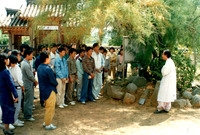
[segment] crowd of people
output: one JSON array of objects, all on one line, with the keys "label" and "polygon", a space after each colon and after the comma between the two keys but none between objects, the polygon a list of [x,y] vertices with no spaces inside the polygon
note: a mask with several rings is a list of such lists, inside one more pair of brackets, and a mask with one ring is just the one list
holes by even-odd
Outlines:
[{"label": "crowd of people", "polygon": [[[112,47],[108,50],[103,47],[100,47],[98,43],[94,43],[92,47],[87,46],[84,44],[77,49],[76,44],[69,46],[61,44],[53,44],[48,47],[42,45],[38,46],[38,54],[36,58],[34,58],[34,49],[27,44],[23,44],[20,46],[20,50],[13,50],[5,49],[3,53],[0,53],[0,110],[2,117],[0,114],[0,122],[4,123],[4,127],[3,131],[5,135],[10,135],[14,134],[13,130],[17,126],[24,126],[24,121],[19,119],[19,112],[22,110],[25,121],[34,121],[33,112],[34,104],[34,87],[39,85],[40,99],[40,103],[42,107],[45,107],[44,120],[43,127],[48,130],[56,129],[56,126],[51,123],[54,116],[56,106],[62,109],[70,105],[76,105],[77,101],[84,105],[89,101],[94,102],[102,97],[101,88],[105,79],[109,76],[113,79],[118,78],[118,79],[122,78],[123,70],[127,68],[123,61],[123,49],[120,49],[119,53],[115,53],[115,48]],[[35,76],[37,76],[37,80]]]}]

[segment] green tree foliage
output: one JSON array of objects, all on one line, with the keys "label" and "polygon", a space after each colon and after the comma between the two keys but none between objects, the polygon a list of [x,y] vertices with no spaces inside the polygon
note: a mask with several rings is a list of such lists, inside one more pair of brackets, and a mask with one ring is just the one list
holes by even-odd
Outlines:
[{"label": "green tree foliage", "polygon": [[[195,69],[191,61],[190,56],[186,56],[186,55],[177,51],[179,46],[183,46],[192,52],[199,52],[199,34],[200,30],[199,23],[200,13],[198,0],[66,0],[44,0],[40,2],[44,5],[47,4],[62,4],[64,7],[64,15],[62,18],[60,23],[64,26],[66,26],[63,32],[68,41],[72,38],[77,40],[81,40],[90,34],[92,28],[99,28],[99,42],[101,43],[102,38],[105,33],[105,28],[112,27],[111,34],[113,38],[109,41],[110,45],[121,45],[123,36],[130,36],[130,44],[136,49],[129,49],[132,54],[135,55],[135,61],[138,61],[144,67],[145,75],[151,79],[157,80],[161,78],[160,70],[164,63],[161,59],[162,50],[169,49],[174,54],[174,58],[177,68],[178,88],[181,89],[188,87],[194,76]],[[39,17],[36,23],[45,23],[47,20],[53,23],[52,19],[47,19],[50,13],[45,13]],[[183,78],[183,73],[187,75]],[[184,66],[184,70],[181,68]],[[192,53],[196,55],[197,53]],[[196,56],[194,56],[195,61]]]},{"label": "green tree foliage", "polygon": [[0,32],[0,44],[3,45],[8,45],[9,39],[8,35],[4,34],[3,35],[1,29]]},{"label": "green tree foliage", "polygon": [[193,80],[195,76],[196,69],[190,58],[188,54],[189,53],[182,50],[176,49],[174,50],[173,59],[174,61],[177,68],[176,67],[177,77],[177,86],[178,90],[182,91],[186,90],[186,89],[191,87],[191,83]]}]

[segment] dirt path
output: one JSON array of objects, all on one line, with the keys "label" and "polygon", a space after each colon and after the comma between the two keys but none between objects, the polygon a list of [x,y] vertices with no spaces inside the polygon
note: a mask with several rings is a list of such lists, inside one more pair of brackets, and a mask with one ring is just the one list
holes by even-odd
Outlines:
[{"label": "dirt path", "polygon": [[75,106],[69,106],[63,109],[56,108],[56,113],[53,122],[58,128],[52,131],[46,131],[42,126],[43,119],[44,109],[40,107],[38,99],[35,102],[36,108],[33,113],[36,121],[32,122],[25,122],[25,127],[18,127],[14,130],[16,135],[199,135],[200,125],[200,109],[190,109],[192,108],[181,109],[173,108],[170,113],[166,114],[153,114],[154,108],[147,105],[141,106],[136,103],[133,105],[125,105],[120,102],[122,101],[115,101],[117,100],[102,98],[104,99],[99,100],[96,102],[88,102],[85,106],[79,103]]}]

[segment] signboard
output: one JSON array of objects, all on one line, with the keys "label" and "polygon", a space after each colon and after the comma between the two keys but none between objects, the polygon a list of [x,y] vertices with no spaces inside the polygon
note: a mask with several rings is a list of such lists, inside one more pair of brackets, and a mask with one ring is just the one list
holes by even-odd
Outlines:
[{"label": "signboard", "polygon": [[58,30],[60,28],[57,26],[38,26],[38,29],[41,30]]},{"label": "signboard", "polygon": [[130,44],[129,39],[129,37],[128,36],[124,36],[123,39],[123,45],[124,55],[124,59],[126,63],[129,62],[134,61],[134,58],[136,57],[132,56],[134,55],[130,53],[128,49],[133,49],[134,46]]}]

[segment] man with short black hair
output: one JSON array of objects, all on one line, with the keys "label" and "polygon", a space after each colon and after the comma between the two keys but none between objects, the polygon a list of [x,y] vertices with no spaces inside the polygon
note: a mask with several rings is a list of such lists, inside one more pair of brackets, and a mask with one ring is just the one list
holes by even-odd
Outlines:
[{"label": "man with short black hair", "polygon": [[46,51],[46,47],[43,45],[39,45],[38,47],[38,51],[39,55],[36,57],[35,64],[35,70],[37,71],[38,66],[41,64],[40,57],[40,53],[44,51]]},{"label": "man with short black hair", "polygon": [[77,74],[78,78],[77,87],[77,95],[78,101],[80,101],[81,95],[81,91],[83,84],[83,75],[84,73],[82,64],[82,60],[85,55],[85,50],[81,49],[79,51],[79,56],[77,60],[76,60]]},{"label": "man with short black hair", "polygon": [[50,48],[50,66],[54,72],[55,74],[54,65],[56,57],[57,57],[60,55],[56,52],[58,47],[55,43],[53,43]]},{"label": "man with short black hair", "polygon": [[59,55],[60,56],[56,57],[55,62],[54,68],[55,66],[56,79],[58,83],[57,88],[57,104],[59,108],[63,108],[69,106],[64,103],[65,90],[66,88],[66,83],[68,83],[68,68],[67,63],[65,58],[64,58],[66,50],[64,49],[66,48],[60,47],[58,49]]},{"label": "man with short black hair", "polygon": [[29,49],[29,45],[27,44],[21,44],[20,49],[21,57],[21,61],[19,62],[22,62],[24,58],[24,52],[28,47]]},{"label": "man with short black hair", "polygon": [[96,101],[95,100],[92,95],[92,90],[93,80],[95,76],[95,64],[94,60],[91,55],[92,55],[93,49],[91,47],[87,47],[86,49],[87,55],[86,54],[82,61],[83,68],[84,72],[83,77],[83,83],[84,85],[82,87],[81,94],[81,98],[80,100],[82,104],[86,104],[87,99],[88,100],[92,101]]},{"label": "man with short black hair", "polygon": [[32,112],[34,96],[34,85],[35,83],[35,86],[39,83],[36,81],[34,76],[32,70],[30,63],[31,59],[32,61],[33,55],[33,48],[29,47],[24,51],[24,57],[25,57],[21,64],[22,76],[22,78],[24,82],[25,93],[24,96],[24,119],[27,120],[32,121],[36,120],[32,117]]},{"label": "man with short black hair", "polygon": [[67,58],[68,68],[69,80],[67,92],[67,100],[68,100],[70,105],[75,105],[75,101],[73,100],[73,96],[72,96],[74,92],[75,84],[75,82],[77,78],[77,73],[76,62],[75,58],[76,54],[76,49],[72,48],[69,50],[69,55],[70,55],[68,59]]}]

